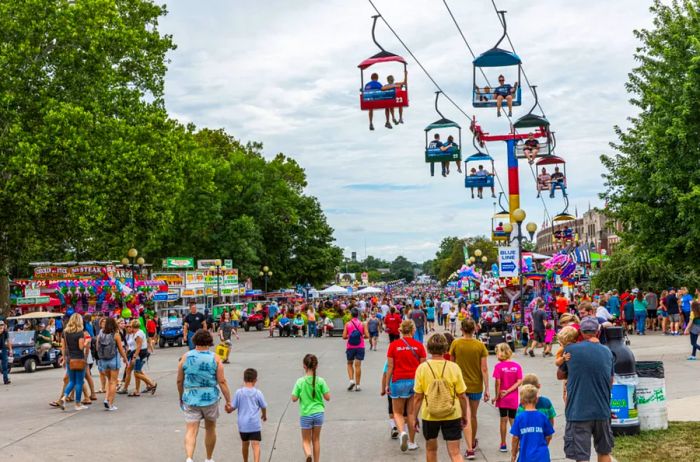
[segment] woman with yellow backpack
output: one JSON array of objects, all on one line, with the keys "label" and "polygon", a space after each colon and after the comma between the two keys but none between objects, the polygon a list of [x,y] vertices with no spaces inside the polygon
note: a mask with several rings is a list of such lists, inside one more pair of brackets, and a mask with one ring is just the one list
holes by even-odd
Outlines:
[{"label": "woman with yellow backpack", "polygon": [[444,360],[444,355],[447,351],[448,342],[444,335],[436,333],[429,338],[427,348],[430,358],[421,364],[416,371],[414,391],[415,401],[414,408],[417,416],[419,413],[422,421],[423,434],[426,440],[426,461],[431,462],[438,462],[437,452],[438,448],[437,437],[441,431],[446,443],[451,462],[459,462],[463,460],[460,450],[460,443],[462,436],[462,429],[469,423],[469,414],[466,395],[466,388],[460,367],[455,363]]}]

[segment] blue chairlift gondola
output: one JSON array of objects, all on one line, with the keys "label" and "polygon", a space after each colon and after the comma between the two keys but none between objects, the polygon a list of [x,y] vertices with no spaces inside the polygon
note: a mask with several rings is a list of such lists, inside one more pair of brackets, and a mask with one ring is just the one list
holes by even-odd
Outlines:
[{"label": "blue chairlift gondola", "polygon": [[[522,62],[520,57],[516,54],[498,47],[507,34],[507,28],[505,18],[505,11],[499,11],[503,28],[503,34],[494,47],[478,56],[473,61],[473,107],[480,108],[490,108],[497,107],[497,100],[496,87],[490,87],[490,82],[485,81],[483,86],[478,86],[477,75],[477,69],[486,76],[484,68],[500,68],[517,66],[517,80],[513,83],[512,106],[520,106],[522,103],[522,93],[520,84],[522,71],[521,66]],[[504,100],[503,104],[505,107],[506,103]]]},{"label": "blue chairlift gondola", "polygon": [[[495,199],[494,188],[494,177],[495,167],[493,158],[489,155],[478,151],[478,152],[468,157],[465,161],[465,187],[471,189],[471,196],[474,200],[474,188],[477,188],[477,192],[478,198],[483,199],[483,188],[491,187],[492,195]],[[482,164],[486,162],[491,162],[491,170],[484,169]],[[474,163],[479,163],[479,169],[472,167],[470,171],[469,162]]]}]

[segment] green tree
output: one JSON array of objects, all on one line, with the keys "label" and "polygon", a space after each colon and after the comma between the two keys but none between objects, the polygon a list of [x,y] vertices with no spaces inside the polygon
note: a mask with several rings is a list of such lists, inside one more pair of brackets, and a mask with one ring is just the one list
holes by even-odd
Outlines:
[{"label": "green tree", "polygon": [[414,278],[413,264],[409,260],[402,256],[397,256],[390,266],[391,275],[396,279],[405,279],[406,282],[411,282]]},{"label": "green tree", "polygon": [[[157,21],[166,9],[145,0],[88,0],[77,2],[66,0],[32,0],[24,2],[0,2],[0,99],[0,215],[0,308],[8,310],[7,275],[24,269],[28,260],[34,257],[83,256],[99,244],[114,249],[117,239],[121,251],[141,237],[155,241],[169,220],[167,194],[177,187],[178,164],[175,146],[170,139],[172,125],[166,119],[162,100],[166,53],[174,47],[170,37],[159,34]],[[103,237],[114,238],[104,244]]]},{"label": "green tree", "polygon": [[[640,113],[631,119],[628,129],[615,128],[619,141],[612,146],[618,153],[600,157],[608,172],[604,175],[606,190],[601,196],[607,203],[607,213],[624,225],[620,233],[623,251],[604,267],[598,281],[607,283],[644,284],[655,283],[657,287],[664,287],[676,280],[676,274],[691,274],[700,254],[697,244],[700,234],[700,170],[697,165],[700,154],[700,117],[695,104],[700,98],[700,24],[697,13],[700,8],[699,0],[673,1],[668,5],[656,0],[650,10],[654,13],[653,28],[635,31],[635,36],[641,41],[634,58],[640,63],[630,74],[626,87],[631,96],[630,102]],[[665,261],[673,266],[664,266]]]}]

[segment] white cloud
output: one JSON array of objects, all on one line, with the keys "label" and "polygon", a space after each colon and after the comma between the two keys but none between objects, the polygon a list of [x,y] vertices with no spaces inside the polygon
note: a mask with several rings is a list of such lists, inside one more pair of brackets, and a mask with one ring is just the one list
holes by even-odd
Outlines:
[{"label": "white cloud", "polygon": [[[387,258],[402,254],[415,261],[432,257],[442,237],[450,235],[488,234],[493,200],[472,201],[456,171],[449,178],[430,177],[423,159],[424,127],[438,117],[433,110],[434,86],[409,58],[409,85],[411,106],[405,112],[405,124],[388,131],[378,123],[376,132],[367,131],[367,116],[358,106],[359,62],[376,52],[370,36],[372,8],[364,1],[276,0],[199,1],[174,0],[167,5],[170,13],[162,22],[161,31],[172,34],[177,45],[166,81],[166,104],[172,114],[183,121],[211,127],[224,127],[238,139],[263,141],[266,156],[284,152],[295,157],[308,172],[308,193],[318,197],[336,231],[339,246],[364,254],[365,241],[368,253]],[[623,87],[629,71],[635,66],[633,29],[650,26],[649,2],[634,0],[574,2],[500,0],[497,6],[508,11],[509,32],[532,83],[538,85],[539,98],[558,137],[557,153],[567,159],[572,210],[600,204],[596,193],[602,188],[600,153],[609,152],[608,142],[614,140],[613,125],[624,124],[633,110]],[[383,14],[448,94],[491,133],[508,131],[508,120],[496,118],[493,110],[471,108],[472,60],[441,2],[425,0],[375,0]],[[493,46],[502,31],[489,1],[461,2],[448,1],[477,54]],[[543,203],[535,197],[534,182],[527,165],[520,165],[521,205],[538,225],[544,219]],[[504,144],[490,144],[503,187],[508,188]],[[443,100],[441,111],[464,126],[463,145],[469,150],[468,120]],[[377,29],[378,40],[389,50],[406,55],[391,33],[380,23]],[[562,211],[562,199],[544,199],[550,215]],[[515,118],[525,114],[533,102],[530,93],[525,91],[523,106],[515,111]]]}]

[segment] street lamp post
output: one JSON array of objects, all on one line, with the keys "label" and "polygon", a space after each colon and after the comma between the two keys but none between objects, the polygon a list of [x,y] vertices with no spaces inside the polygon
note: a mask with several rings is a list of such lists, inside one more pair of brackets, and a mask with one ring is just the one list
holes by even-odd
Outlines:
[{"label": "street lamp post", "polygon": [[221,269],[222,267],[222,263],[220,259],[218,259],[214,261],[214,266],[211,267],[210,270],[215,272],[217,283],[217,303],[220,305],[221,301],[220,278],[222,273]]},{"label": "street lamp post", "polygon": [[132,274],[132,290],[135,290],[136,274],[137,267],[140,273],[145,263],[144,257],[138,257],[138,251],[134,248],[130,248],[127,253],[128,257],[124,257],[121,261],[122,265],[125,269],[130,269]]},{"label": "street lamp post", "polygon": [[269,278],[271,278],[273,274],[269,267],[264,265],[259,273],[260,278],[264,278],[264,282],[265,292],[267,292],[268,286],[268,282]]},{"label": "street lamp post", "polygon": [[[470,259],[474,263],[480,268],[482,272],[483,277],[483,272],[486,264],[488,260],[487,256],[483,255],[483,253],[480,249],[476,249],[474,253],[475,257],[471,257]],[[479,303],[481,303],[481,281],[479,281],[478,293]]]},{"label": "street lamp post", "polygon": [[525,311],[523,277],[522,252],[522,245],[523,241],[530,242],[534,242],[534,235],[537,229],[537,225],[533,222],[527,223],[526,228],[529,234],[529,239],[522,235],[522,224],[526,217],[526,212],[519,208],[513,211],[512,216],[516,223],[517,227],[517,235],[513,238],[509,237],[513,230],[513,225],[507,222],[504,226],[504,230],[507,235],[507,242],[510,244],[517,239],[518,245],[518,257],[519,279],[519,286],[520,296],[519,300],[520,308],[521,323],[525,323]]}]

